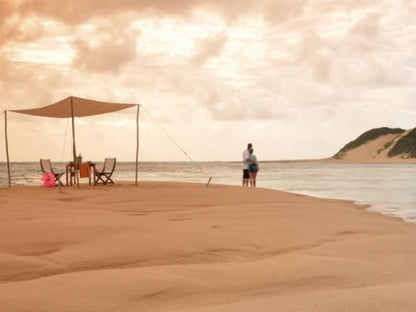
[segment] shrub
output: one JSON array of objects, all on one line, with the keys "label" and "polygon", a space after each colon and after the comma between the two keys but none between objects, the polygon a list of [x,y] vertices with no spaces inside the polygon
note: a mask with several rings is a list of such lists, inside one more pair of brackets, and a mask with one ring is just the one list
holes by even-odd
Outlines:
[{"label": "shrub", "polygon": [[392,157],[400,155],[405,154],[407,158],[416,158],[416,128],[412,130],[408,133],[408,134],[399,139],[392,149],[388,152],[388,157]]}]

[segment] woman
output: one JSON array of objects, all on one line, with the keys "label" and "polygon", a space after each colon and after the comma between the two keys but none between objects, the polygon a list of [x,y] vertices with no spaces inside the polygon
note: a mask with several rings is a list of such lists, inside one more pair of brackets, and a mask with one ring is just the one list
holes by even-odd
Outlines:
[{"label": "woman", "polygon": [[253,154],[254,150],[255,149],[251,148],[249,150],[250,155],[249,158],[251,161],[249,167],[250,186],[252,187],[256,187],[256,180],[257,172],[259,171],[259,167],[257,159],[255,155]]}]

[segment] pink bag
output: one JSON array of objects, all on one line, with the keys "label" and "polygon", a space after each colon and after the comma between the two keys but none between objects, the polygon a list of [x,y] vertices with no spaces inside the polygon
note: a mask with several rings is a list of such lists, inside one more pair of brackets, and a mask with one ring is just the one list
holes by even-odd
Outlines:
[{"label": "pink bag", "polygon": [[55,180],[55,175],[52,173],[46,173],[42,176],[41,180],[44,181],[43,186],[48,187],[52,187],[56,185]]}]

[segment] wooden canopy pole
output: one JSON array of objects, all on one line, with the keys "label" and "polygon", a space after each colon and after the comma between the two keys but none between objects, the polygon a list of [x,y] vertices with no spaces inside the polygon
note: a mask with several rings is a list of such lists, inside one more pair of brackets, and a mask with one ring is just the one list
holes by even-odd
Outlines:
[{"label": "wooden canopy pole", "polygon": [[136,124],[136,140],[137,138],[136,147],[136,168],[135,181],[135,185],[139,184],[138,183],[138,164],[139,146],[139,111],[140,105],[137,105],[137,109]]},{"label": "wooden canopy pole", "polygon": [[6,110],[4,111],[5,117],[5,139],[6,151],[7,161],[8,179],[8,186],[11,187],[11,177],[10,166],[9,155],[8,144],[7,127],[7,112]]},{"label": "wooden canopy pole", "polygon": [[76,154],[76,150],[75,133],[74,117],[73,102],[73,98],[72,95],[70,99],[71,107],[72,126],[73,144],[73,149],[74,167],[74,172],[75,176],[74,177],[76,181],[77,187],[79,188],[78,170],[78,166]]}]

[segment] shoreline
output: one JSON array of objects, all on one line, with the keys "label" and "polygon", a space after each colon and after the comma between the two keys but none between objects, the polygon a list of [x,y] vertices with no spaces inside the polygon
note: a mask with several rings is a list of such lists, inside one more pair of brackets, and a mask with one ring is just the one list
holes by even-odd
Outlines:
[{"label": "shoreline", "polygon": [[[386,212],[376,206],[382,205],[382,203],[368,203],[366,202],[360,203],[360,200],[356,199],[342,199],[342,198],[319,196],[287,191],[273,188],[262,187],[258,187],[255,189],[261,189],[286,193],[298,196],[302,196],[319,199],[325,199],[339,201],[345,201],[357,206],[357,208],[365,210],[376,213],[389,218],[398,219],[403,222],[407,224],[411,224],[416,225],[416,220],[412,221],[414,219],[407,220],[402,216],[393,214]],[[195,185],[206,186],[206,183],[194,182],[172,181],[139,181],[138,186],[145,184],[174,184]],[[0,186],[0,192],[3,190],[8,190],[16,188],[34,188],[49,189],[51,188],[46,188],[41,185],[15,185],[11,187],[5,186]],[[118,181],[116,185],[109,185],[109,187],[116,186],[129,186],[136,187],[132,181]],[[96,187],[100,188],[105,186],[100,185],[96,186],[90,185],[84,182],[80,184],[80,189],[83,188],[93,189]],[[223,184],[210,183],[208,187],[214,186],[225,187],[235,187],[239,188],[239,185]],[[63,186],[62,190],[68,189],[69,190],[73,188],[76,190],[76,186]],[[55,189],[59,191],[59,187],[57,186],[51,189]],[[249,186],[248,189],[252,189]]]},{"label": "shoreline", "polygon": [[37,186],[24,186],[0,189],[0,304],[5,311],[73,311],[78,310],[111,311],[240,311],[352,311],[413,311],[416,306],[416,273],[413,268],[416,261],[416,227],[412,224],[371,211],[350,201],[319,198],[267,189],[212,184],[208,187],[198,183],[140,182],[138,186],[125,184],[98,187],[83,185],[79,188],[54,189]]}]

